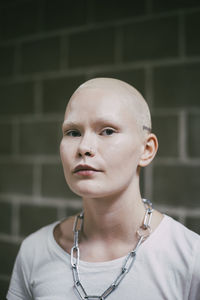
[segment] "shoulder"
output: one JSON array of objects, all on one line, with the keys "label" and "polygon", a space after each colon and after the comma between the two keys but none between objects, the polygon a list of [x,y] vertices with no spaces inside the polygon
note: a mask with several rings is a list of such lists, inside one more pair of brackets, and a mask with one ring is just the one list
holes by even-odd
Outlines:
[{"label": "shoulder", "polygon": [[158,255],[163,257],[164,261],[168,261],[171,262],[171,265],[176,265],[180,262],[180,265],[185,265],[185,267],[190,269],[194,261],[195,257],[200,257],[198,249],[200,248],[200,236],[196,233],[190,230],[181,223],[166,215],[165,215],[162,221],[156,230],[152,235],[152,240],[151,246]]},{"label": "shoulder", "polygon": [[[200,245],[200,236],[196,233],[190,230],[182,224],[172,218],[168,216],[165,216],[163,223],[160,229],[158,240],[162,240],[161,246],[160,246],[165,254],[166,259],[174,263],[171,264],[181,267],[179,268],[184,268],[186,273],[191,275],[194,271],[194,265],[200,262],[200,251],[199,253]],[[199,278],[200,276],[200,268],[199,270]]]},{"label": "shoulder", "polygon": [[21,244],[20,249],[16,258],[10,284],[8,295],[9,299],[32,299],[31,294],[31,279],[32,273],[35,267],[41,265],[42,259],[46,256],[49,247],[48,244],[48,238],[57,222],[44,227],[25,238]]},{"label": "shoulder", "polygon": [[19,255],[24,262],[25,263],[31,263],[37,266],[42,261],[49,258],[50,255],[60,252],[60,247],[66,250],[67,249],[71,250],[70,246],[73,242],[73,237],[72,233],[73,223],[74,217],[69,217],[69,218],[57,221],[44,227],[31,234],[25,238],[21,244]]},{"label": "shoulder", "polygon": [[[191,276],[194,270],[194,266],[197,262],[200,262],[200,251],[199,253],[200,245],[200,236],[196,233],[190,230],[182,224],[169,216],[165,215],[162,221],[156,231],[152,235],[152,241],[151,245],[157,259],[159,258],[165,266],[165,268],[169,268],[179,270],[179,274],[187,274],[187,276]],[[199,273],[200,275],[200,268]]]},{"label": "shoulder", "polygon": [[58,220],[57,222],[55,222],[43,227],[38,230],[34,232],[28,236],[23,240],[22,244],[24,247],[28,246],[32,246],[36,243],[34,242],[43,241],[45,240],[45,239],[48,235],[59,222]]},{"label": "shoulder", "polygon": [[190,244],[191,243],[194,247],[194,242],[195,244],[199,244],[200,242],[200,236],[196,233],[192,231],[179,222],[175,220],[171,217],[167,216],[165,216],[165,225],[163,229],[166,229],[168,232],[169,237],[174,240],[175,240],[180,243]]},{"label": "shoulder", "polygon": [[[200,286],[200,236],[169,216],[165,216],[157,228],[147,240],[146,245],[143,249],[143,257],[145,266],[150,269],[146,270],[155,278],[157,278],[157,282],[166,289],[166,281],[167,283],[167,289],[170,285],[170,295],[166,298],[173,299],[198,299],[198,295]],[[192,297],[188,297],[191,290]]]},{"label": "shoulder", "polygon": [[165,217],[162,224],[160,234],[163,235],[164,241],[163,241],[165,245],[169,247],[171,251],[175,251],[184,256],[187,256],[193,258],[193,257],[196,252],[198,247],[200,247],[200,236],[196,233],[192,231],[179,222],[175,220],[171,217],[165,215]]},{"label": "shoulder", "polygon": [[24,239],[21,244],[19,252],[19,256],[27,263],[34,260],[33,259],[34,257],[41,254],[41,253],[45,253],[46,250],[47,252],[48,244],[48,240],[52,234],[54,228],[59,221],[57,221],[42,228],[31,234]]}]

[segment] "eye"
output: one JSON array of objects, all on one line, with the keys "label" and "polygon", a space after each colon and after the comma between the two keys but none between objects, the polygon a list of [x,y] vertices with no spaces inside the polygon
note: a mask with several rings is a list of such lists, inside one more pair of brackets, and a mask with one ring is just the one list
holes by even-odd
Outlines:
[{"label": "eye", "polygon": [[73,137],[77,137],[81,136],[81,133],[77,130],[69,130],[65,132],[64,135]]},{"label": "eye", "polygon": [[112,134],[116,132],[114,129],[110,128],[108,128],[104,129],[101,133],[101,135],[106,136],[112,135]]}]

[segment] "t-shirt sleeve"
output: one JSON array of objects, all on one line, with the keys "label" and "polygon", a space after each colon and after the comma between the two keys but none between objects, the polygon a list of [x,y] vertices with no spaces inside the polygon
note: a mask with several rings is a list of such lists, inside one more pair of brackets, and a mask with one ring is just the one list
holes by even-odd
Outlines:
[{"label": "t-shirt sleeve", "polygon": [[191,282],[189,295],[188,300],[199,300],[200,298],[200,236],[196,243],[194,259],[193,266],[193,270]]},{"label": "t-shirt sleeve", "polygon": [[9,289],[7,295],[7,300],[32,300],[31,292],[30,290],[28,276],[29,278],[30,269],[30,265],[28,262],[26,263],[23,251],[23,247],[21,246],[16,259],[15,262],[11,278]]}]

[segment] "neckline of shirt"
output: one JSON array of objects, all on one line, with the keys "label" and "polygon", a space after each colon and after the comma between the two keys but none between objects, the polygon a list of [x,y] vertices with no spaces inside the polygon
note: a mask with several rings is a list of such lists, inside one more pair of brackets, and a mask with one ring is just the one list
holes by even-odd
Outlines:
[{"label": "neckline of shirt", "polygon": [[[59,220],[49,225],[48,232],[48,241],[52,250],[52,245],[55,253],[66,262],[70,263],[70,254],[63,249],[57,242],[55,239],[53,232],[56,225],[60,223],[63,220]],[[164,225],[170,217],[164,214],[164,216],[160,223],[147,240],[143,242],[138,250],[138,254],[141,252],[145,251],[145,249],[148,250],[149,244],[151,244],[154,240],[155,239],[159,237],[159,233],[161,232]],[[120,265],[127,255],[124,256],[113,260],[112,260],[101,262],[92,262],[84,261],[80,259],[80,266],[91,267],[101,267],[103,268],[109,265],[109,267],[116,266]],[[139,258],[137,254],[137,256],[137,261]]]}]

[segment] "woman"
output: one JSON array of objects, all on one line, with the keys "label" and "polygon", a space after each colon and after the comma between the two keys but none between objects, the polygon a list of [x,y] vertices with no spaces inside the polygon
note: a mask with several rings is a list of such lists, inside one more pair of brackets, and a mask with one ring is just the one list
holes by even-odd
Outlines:
[{"label": "woman", "polygon": [[137,300],[178,299],[200,299],[200,258],[198,250],[200,246],[200,237],[171,218],[153,209],[150,202],[141,198],[139,183],[140,168],[149,165],[157,152],[158,144],[156,136],[151,131],[151,119],[149,110],[146,102],[136,89],[124,82],[115,79],[105,78],[96,78],[88,81],[79,87],[72,96],[67,106],[63,124],[63,136],[60,147],[60,153],[66,181],[73,192],[82,197],[83,203],[83,210],[80,214],[47,226],[25,239],[17,257],[7,297],[8,300],[23,299],[73,300],[78,299],[133,299]]}]

